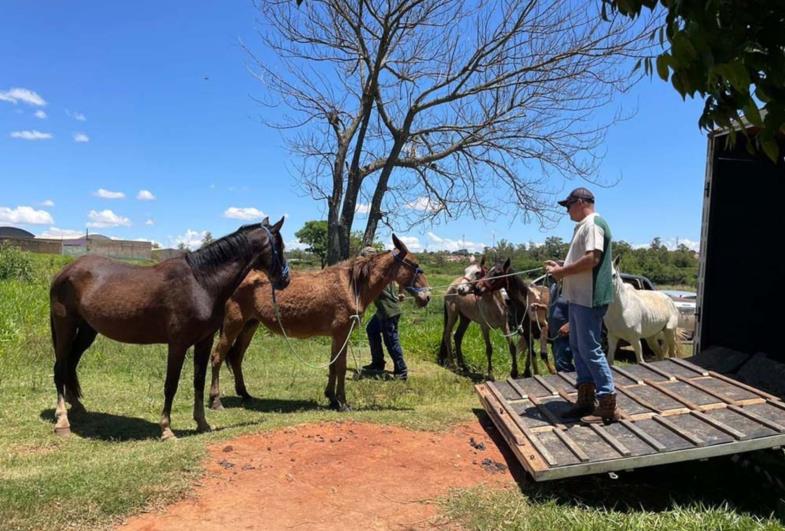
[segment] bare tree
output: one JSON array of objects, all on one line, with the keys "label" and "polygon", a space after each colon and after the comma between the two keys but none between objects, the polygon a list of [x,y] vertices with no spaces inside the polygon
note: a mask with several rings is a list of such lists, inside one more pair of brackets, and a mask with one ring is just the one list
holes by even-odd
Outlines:
[{"label": "bare tree", "polygon": [[297,158],[299,180],[312,197],[326,201],[328,214],[329,264],[348,256],[349,239],[356,212],[361,209],[369,215],[363,240],[372,242],[379,223],[409,225],[436,218],[466,215],[488,219],[503,214],[548,222],[554,212],[543,199],[552,177],[594,179],[598,165],[597,151],[615,117],[603,120],[596,113],[632,84],[628,58],[647,55],[652,19],[601,21],[598,4],[587,2],[496,0],[309,0],[298,7],[289,0],[260,0],[261,26],[264,54],[255,55],[260,79],[270,88],[265,104],[284,105],[290,114],[270,124],[286,130],[289,146]]}]

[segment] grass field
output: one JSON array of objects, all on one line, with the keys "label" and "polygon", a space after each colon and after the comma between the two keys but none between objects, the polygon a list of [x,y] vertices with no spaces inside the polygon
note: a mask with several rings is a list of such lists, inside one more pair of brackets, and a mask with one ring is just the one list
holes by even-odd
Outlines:
[{"label": "grass field", "polygon": [[[342,414],[326,410],[322,391],[326,382],[326,369],[312,369],[306,364],[324,364],[328,359],[327,340],[295,341],[293,354],[283,339],[259,332],[246,357],[246,379],[250,392],[259,398],[245,404],[234,396],[229,372],[222,373],[225,411],[206,413],[214,432],[196,435],[192,419],[192,363],[185,366],[171,417],[178,442],[158,442],[166,357],[165,346],[124,345],[99,337],[84,357],[79,369],[88,414],[71,419],[74,436],[59,439],[52,432],[55,395],[52,379],[52,350],[48,327],[48,281],[65,262],[64,257],[35,256],[34,281],[0,280],[0,529],[104,528],[145,507],[164,504],[183,496],[200,473],[206,445],[242,434],[308,422],[349,419],[431,430],[444,429],[482,414],[470,381],[434,364],[441,331],[441,301],[438,297],[423,311],[406,302],[400,334],[411,372],[409,382],[348,381],[347,394],[354,411]],[[517,489],[499,492],[455,491],[442,501],[445,514],[465,527],[480,529],[595,529],[618,528],[719,529],[780,528],[776,515],[778,498],[757,476],[723,458],[709,463],[694,463],[637,471],[614,481],[603,475],[536,486],[523,478]],[[484,349],[476,327],[471,327],[464,344],[468,360],[476,369],[484,367]],[[495,336],[495,366],[499,377],[509,371],[509,359],[500,336]],[[368,363],[363,330],[355,334],[352,347],[359,364]],[[428,274],[433,286],[446,285],[453,275]]]}]

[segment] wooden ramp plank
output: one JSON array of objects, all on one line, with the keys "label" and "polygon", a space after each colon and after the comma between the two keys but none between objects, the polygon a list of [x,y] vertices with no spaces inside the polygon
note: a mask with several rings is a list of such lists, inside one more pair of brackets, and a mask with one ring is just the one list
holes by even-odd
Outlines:
[{"label": "wooden ramp plank", "polygon": [[540,481],[618,470],[622,470],[751,451],[785,445],[785,402],[761,390],[671,359],[641,366],[625,367],[619,377],[628,383],[617,387],[617,403],[623,410],[623,420],[609,425],[587,425],[562,419],[561,414],[575,398],[574,375],[559,374],[481,384],[475,387],[484,407],[515,455],[535,480]]}]

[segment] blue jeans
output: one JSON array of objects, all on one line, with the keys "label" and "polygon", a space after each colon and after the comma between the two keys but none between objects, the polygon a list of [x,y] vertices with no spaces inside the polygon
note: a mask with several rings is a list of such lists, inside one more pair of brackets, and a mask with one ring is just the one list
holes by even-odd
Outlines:
[{"label": "blue jeans", "polygon": [[570,341],[569,336],[562,336],[557,333],[557,337],[552,342],[552,350],[555,361],[556,370],[560,372],[571,372],[575,371],[575,367],[573,364],[573,355],[570,346]]},{"label": "blue jeans", "polygon": [[594,383],[598,397],[614,393],[613,376],[602,348],[601,343],[602,320],[607,310],[607,305],[592,308],[570,303],[569,308],[569,321],[570,325],[569,342],[574,358],[577,375],[576,384]]},{"label": "blue jeans", "polygon": [[383,319],[376,313],[366,325],[366,331],[368,336],[373,364],[379,367],[384,365],[384,356],[382,348],[382,339],[394,364],[394,373],[402,375],[407,375],[407,367],[404,360],[398,332],[398,323],[400,315],[387,319]]}]

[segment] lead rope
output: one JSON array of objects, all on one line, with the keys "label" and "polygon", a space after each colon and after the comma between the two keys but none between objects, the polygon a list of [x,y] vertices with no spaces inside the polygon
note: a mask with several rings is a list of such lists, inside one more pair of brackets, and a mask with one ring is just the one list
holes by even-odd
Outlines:
[{"label": "lead rope", "polygon": [[[302,364],[314,369],[324,369],[329,367],[334,364],[349,342],[355,326],[360,323],[361,319],[359,312],[359,294],[356,288],[356,281],[352,275],[352,285],[355,296],[355,314],[350,316],[351,324],[344,343],[327,365],[316,365],[307,361],[294,349],[288,336],[285,331],[282,321],[279,306],[276,299],[275,290],[271,283],[272,296],[274,312],[282,334],[289,349]],[[358,365],[357,358],[353,351],[353,357],[357,369]]]}]

